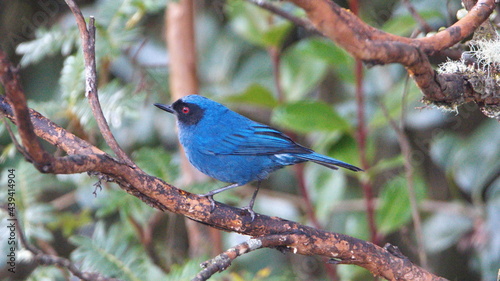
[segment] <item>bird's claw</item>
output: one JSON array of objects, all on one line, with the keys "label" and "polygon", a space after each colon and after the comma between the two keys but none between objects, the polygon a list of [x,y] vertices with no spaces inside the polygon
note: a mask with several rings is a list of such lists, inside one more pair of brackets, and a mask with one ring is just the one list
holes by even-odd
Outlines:
[{"label": "bird's claw", "polygon": [[240,209],[245,210],[250,214],[251,218],[251,222],[253,222],[255,218],[256,214],[253,210],[254,209],[250,206],[245,206],[247,207],[243,207]]},{"label": "bird's claw", "polygon": [[207,194],[205,194],[200,196],[205,197],[210,201],[211,208],[210,211],[211,214],[215,209],[215,200],[213,199],[213,195]]}]

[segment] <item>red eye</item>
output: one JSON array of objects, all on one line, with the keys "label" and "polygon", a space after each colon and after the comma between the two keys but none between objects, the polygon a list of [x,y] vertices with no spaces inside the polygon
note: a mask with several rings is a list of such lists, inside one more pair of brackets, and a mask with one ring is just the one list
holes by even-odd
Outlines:
[{"label": "red eye", "polygon": [[182,108],[182,113],[184,114],[188,114],[190,111],[189,107],[186,106]]}]

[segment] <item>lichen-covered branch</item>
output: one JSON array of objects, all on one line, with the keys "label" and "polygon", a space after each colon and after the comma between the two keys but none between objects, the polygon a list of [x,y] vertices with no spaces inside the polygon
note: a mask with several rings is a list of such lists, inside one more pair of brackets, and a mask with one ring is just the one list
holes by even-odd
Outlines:
[{"label": "lichen-covered branch", "polygon": [[447,105],[453,108],[462,103],[472,101],[478,104],[480,108],[500,111],[500,95],[488,96],[475,92],[468,78],[459,74],[452,74],[442,75],[437,73],[430,64],[428,56],[441,52],[454,45],[469,36],[485,21],[495,8],[495,0],[479,0],[470,10],[466,16],[451,26],[431,36],[415,39],[398,36],[384,32],[368,25],[362,21],[352,13],[329,0],[288,0],[305,10],[310,21],[320,32],[343,48],[354,57],[361,60],[368,65],[375,65],[393,63],[399,63],[404,65],[424,95],[424,101],[439,105]]}]

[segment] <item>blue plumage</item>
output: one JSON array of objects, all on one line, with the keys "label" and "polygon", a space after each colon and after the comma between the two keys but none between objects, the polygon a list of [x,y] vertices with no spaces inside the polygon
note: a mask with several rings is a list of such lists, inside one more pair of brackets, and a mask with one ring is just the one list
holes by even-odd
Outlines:
[{"label": "blue plumage", "polygon": [[[216,179],[233,184],[205,194],[205,196],[211,196],[222,191],[254,181],[259,181],[267,178],[270,173],[285,166],[308,161],[312,161],[332,169],[337,169],[341,167],[355,171],[361,171],[360,168],[317,153],[310,149],[296,143],[279,131],[267,126],[249,119],[208,98],[196,95],[191,95],[179,99],[171,105],[155,104],[159,108],[176,115],[179,129],[179,140],[184,149],[189,160],[198,170]],[[255,198],[256,192],[249,206],[250,212]]]}]

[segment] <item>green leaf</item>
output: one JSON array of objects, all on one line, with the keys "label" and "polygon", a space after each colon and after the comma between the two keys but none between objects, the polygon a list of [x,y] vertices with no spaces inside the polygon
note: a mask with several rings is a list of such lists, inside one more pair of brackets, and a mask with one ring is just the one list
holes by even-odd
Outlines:
[{"label": "green leaf", "polygon": [[462,236],[470,231],[474,226],[474,222],[468,217],[457,214],[437,213],[424,222],[423,228],[423,234],[425,238],[424,241],[426,250],[432,253],[439,252],[448,248],[457,243]]},{"label": "green leaf", "polygon": [[99,218],[105,218],[110,216],[118,212],[124,222],[128,223],[128,216],[132,216],[138,221],[142,221],[146,222],[151,215],[154,211],[154,210],[145,204],[138,198],[134,196],[131,196],[127,193],[121,190],[111,189],[105,191],[102,195],[100,194],[97,200],[97,206],[96,216]]},{"label": "green leaf", "polygon": [[102,273],[109,277],[115,277],[120,279],[132,281],[151,280],[160,280],[151,276],[152,274],[157,275],[159,274],[157,270],[153,271],[155,267],[144,252],[139,245],[138,241],[131,241],[128,233],[124,232],[121,225],[115,224],[109,227],[107,232],[103,223],[97,223],[92,238],[81,236],[73,236],[69,240],[78,247],[78,248],[71,253],[71,260],[78,262],[81,266],[83,271],[97,271]]},{"label": "green leaf", "polygon": [[[396,35],[403,36],[407,36],[411,34],[415,29],[418,24],[416,21],[414,16],[410,15],[401,15],[392,17],[385,23],[381,29],[386,32]],[[428,10],[426,11],[419,11],[419,15],[425,20],[428,21],[434,18],[442,18],[441,12],[434,10]]]},{"label": "green leaf", "polygon": [[339,280],[371,280],[373,279],[373,275],[367,270],[361,267],[355,266],[337,266],[338,270]]},{"label": "green leaf", "polygon": [[67,99],[70,105],[76,104],[78,100],[83,98],[85,90],[85,68],[83,58],[81,54],[76,55],[68,56],[64,61],[63,67],[61,71],[61,75],[59,81],[62,96]]},{"label": "green leaf", "polygon": [[[385,93],[381,100],[388,112],[390,117],[395,120],[399,120],[401,116],[403,95],[406,81],[402,78],[401,81],[393,86],[389,91]],[[406,106],[407,110],[413,107],[421,106],[421,102],[419,100],[421,97],[421,92],[415,83],[409,82],[405,99],[407,100],[408,105]],[[374,130],[387,125],[388,124],[388,120],[386,116],[380,107],[381,106],[377,106],[377,110],[373,117],[369,120],[369,124],[368,126]]]},{"label": "green leaf", "polygon": [[143,102],[146,94],[144,91],[136,92],[134,94],[134,86],[130,84],[122,84],[119,79],[114,79],[99,89],[99,97],[106,119],[111,126],[118,128],[129,119],[137,118],[140,113],[138,111],[138,105]]},{"label": "green leaf", "polygon": [[306,184],[310,192],[312,200],[314,203],[316,215],[321,222],[326,225],[331,219],[331,207],[344,198],[346,186],[346,178],[343,173],[335,172],[319,165],[312,164],[306,166],[305,175]]},{"label": "green leaf", "polygon": [[230,1],[226,9],[231,18],[231,25],[236,33],[254,44],[264,47],[280,47],[285,37],[291,29],[292,25],[289,21],[285,21],[262,9],[250,3],[243,1]]},{"label": "green leaf", "polygon": [[147,147],[143,147],[133,153],[134,158],[139,167],[149,174],[160,178],[166,181],[170,182],[174,182],[178,178],[179,174],[179,166],[172,163],[172,156],[164,149],[160,147],[152,148]]},{"label": "green leaf", "polygon": [[68,236],[72,234],[79,228],[87,224],[92,222],[91,214],[89,209],[84,209],[81,213],[77,214],[70,212],[65,212],[57,215],[56,221],[49,223],[48,226],[53,230],[57,229],[61,229],[64,235],[64,236]]},{"label": "green leaf", "polygon": [[315,50],[308,50],[308,46],[311,48],[306,39],[288,48],[282,56],[280,68],[281,72],[281,81],[284,92],[289,100],[300,100],[314,88],[323,78],[325,76],[328,63],[312,54]]},{"label": "green leaf", "polygon": [[34,269],[34,270],[25,281],[45,281],[49,280],[56,281],[61,281],[68,280],[67,273],[66,271],[62,271],[58,266],[53,266],[45,265],[43,266],[39,266]]},{"label": "green leaf", "polygon": [[[406,178],[400,176],[392,179],[384,185],[379,197],[381,201],[381,205],[376,215],[377,222],[380,232],[384,234],[388,234],[394,231],[411,220],[411,208],[407,183]],[[425,184],[418,178],[414,176],[414,187],[417,198],[417,202],[425,196]]]},{"label": "green leaf", "polygon": [[299,55],[323,61],[329,64],[329,66],[333,68],[340,77],[341,80],[346,82],[353,83],[354,81],[354,59],[343,49],[337,46],[335,43],[328,39],[324,38],[313,38],[315,37],[309,39],[300,41],[296,46],[296,51]]},{"label": "green leaf", "polygon": [[261,51],[257,51],[247,54],[246,56],[242,54],[241,60],[237,66],[234,73],[230,73],[232,76],[230,84],[231,84],[231,93],[237,92],[248,87],[258,81],[260,82],[258,83],[265,86],[269,89],[275,86],[273,76],[273,68],[267,52]]},{"label": "green leaf", "polygon": [[463,140],[451,134],[447,134],[437,139],[433,142],[430,150],[430,154],[434,162],[441,167],[445,169],[453,168],[453,161],[454,155],[456,155],[458,150],[463,146]]},{"label": "green leaf", "polygon": [[253,84],[248,87],[242,92],[236,95],[228,96],[230,97],[225,98],[225,101],[230,102],[235,102],[255,105],[268,107],[272,108],[278,105],[278,102],[271,92],[265,87],[259,84]]},{"label": "green leaf", "polygon": [[354,165],[359,167],[360,165],[359,161],[360,161],[359,153],[358,144],[354,137],[350,134],[342,134],[339,138],[335,138],[335,142],[328,147],[327,154],[329,156],[340,160]]},{"label": "green leaf", "polygon": [[300,102],[290,103],[278,106],[273,110],[272,119],[273,122],[287,129],[302,133],[306,133],[316,131],[337,131],[335,130],[345,131],[349,129],[349,123],[334,111],[332,107],[323,102],[309,101],[302,101]]},{"label": "green leaf", "polygon": [[[165,280],[167,281],[190,280],[200,272],[200,264],[207,259],[201,257],[198,257],[187,260],[184,264],[173,264]],[[215,280],[226,280],[223,276],[228,274],[228,270],[221,273],[223,274],[217,273]],[[231,278],[230,280],[235,280]]]},{"label": "green leaf", "polygon": [[35,33],[35,40],[24,42],[18,45],[16,49],[17,54],[24,55],[19,63],[23,66],[37,63],[46,57],[55,55],[59,52],[67,56],[75,47],[79,38],[78,29],[73,28],[63,31],[57,26],[50,30],[42,29],[37,29]]},{"label": "green leaf", "polygon": [[473,196],[473,200],[477,203],[482,200],[481,198],[485,184],[496,174],[500,166],[500,147],[498,144],[500,141],[500,132],[498,129],[498,123],[494,120],[487,120],[476,129],[466,140],[454,135],[444,135],[436,140],[431,147],[431,155],[434,161],[444,168],[449,175],[452,175],[455,181],[462,190]]},{"label": "green leaf", "polygon": [[[43,240],[52,240],[52,233],[47,229],[46,225],[54,220],[53,207],[51,204],[43,202],[40,198],[45,195],[56,190],[63,191],[67,188],[64,182],[58,180],[55,175],[42,174],[30,163],[23,160],[15,166],[10,168],[15,169],[15,194],[12,194],[16,204],[16,209],[18,218],[22,225],[26,236],[30,240],[35,238]],[[0,204],[6,204],[9,200],[7,191],[0,194]],[[0,182],[7,183],[8,172],[6,168],[0,175]]]},{"label": "green leaf", "polygon": [[145,12],[150,13],[156,13],[161,12],[166,8],[166,4],[170,1],[158,0],[131,0],[131,5],[135,6],[139,8],[139,7],[145,10]]},{"label": "green leaf", "polygon": [[370,174],[374,176],[382,173],[386,171],[401,167],[404,163],[404,159],[402,155],[397,155],[397,156],[390,158],[384,158],[378,161],[375,165],[370,168]]}]

